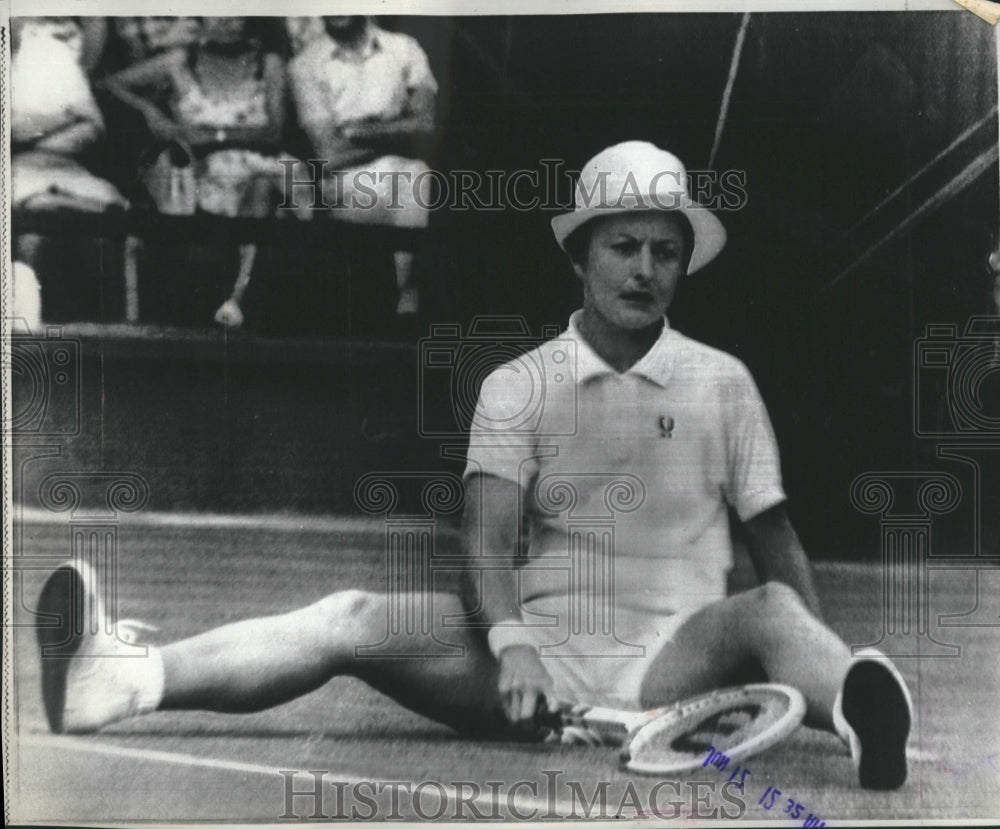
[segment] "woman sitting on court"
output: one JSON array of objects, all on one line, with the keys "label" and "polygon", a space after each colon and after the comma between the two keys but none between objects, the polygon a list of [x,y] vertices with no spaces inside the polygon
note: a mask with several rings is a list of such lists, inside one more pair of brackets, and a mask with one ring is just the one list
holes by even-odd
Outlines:
[{"label": "woman sitting on court", "polygon": [[[497,722],[528,729],[552,697],[562,701],[638,709],[662,706],[730,683],[747,662],[757,663],[770,681],[796,687],[806,699],[808,724],[836,733],[849,745],[865,788],[896,789],[906,780],[905,746],[911,719],[910,698],[899,672],[878,652],[852,657],[850,648],[822,622],[809,564],[786,512],[776,443],[763,402],[746,367],[733,357],[692,340],[671,328],[665,315],[680,279],[706,266],[722,250],[727,235],[716,217],[688,197],[686,170],[678,158],[646,142],[626,142],[603,151],[584,166],[573,212],[552,219],[553,231],[583,286],[583,308],[572,315],[567,332],[486,377],[473,422],[465,478],[465,544],[470,568],[484,561],[477,604],[479,626],[454,627],[467,611],[461,597],[444,592],[431,595],[433,635],[388,630],[388,601],[415,608],[427,598],[344,590],[286,615],[242,621],[156,649],[144,659],[43,659],[43,689],[52,728],[82,732],[154,708],[250,711],[273,706],[313,690],[337,675],[352,674],[416,711],[466,731]],[[94,573],[78,562],[49,579],[39,610],[68,619],[73,595],[86,613],[101,613]],[[733,562],[727,508],[739,514],[762,586],[731,597],[726,595],[726,575]],[[613,548],[605,537],[585,544],[566,512],[614,519]],[[123,645],[114,637],[86,635],[75,643],[81,656],[114,652]],[[358,646],[375,644],[400,658],[374,658]],[[418,658],[439,653],[442,642],[458,645],[454,658]],[[529,525],[528,549],[522,551],[522,517]],[[67,632],[39,630],[43,642]]]},{"label": "woman sitting on court", "polygon": [[[281,56],[265,49],[259,39],[248,36],[246,17],[206,17],[201,19],[201,35],[197,43],[184,48],[177,48],[130,67],[104,80],[107,91],[141,112],[153,136],[168,144],[146,176],[148,190],[161,213],[192,215],[198,210],[221,216],[262,218],[273,215],[281,202],[285,170],[278,158],[287,106],[285,64]],[[235,295],[239,296],[249,280],[256,254],[256,245],[241,244]],[[217,312],[215,321],[233,328],[244,321],[237,302],[227,302]],[[154,101],[165,93],[168,101],[166,112]]]}]

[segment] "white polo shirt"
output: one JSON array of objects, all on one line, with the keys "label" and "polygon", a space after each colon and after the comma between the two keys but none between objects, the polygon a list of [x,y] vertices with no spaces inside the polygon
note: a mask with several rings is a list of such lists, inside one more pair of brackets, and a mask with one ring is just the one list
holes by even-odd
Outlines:
[{"label": "white polo shirt", "polygon": [[484,382],[473,421],[465,475],[490,474],[516,482],[524,489],[529,533],[528,559],[521,577],[521,600],[569,595],[574,574],[567,567],[571,544],[588,537],[613,546],[614,606],[661,614],[688,613],[726,596],[726,576],[733,563],[727,508],[730,504],[744,522],[784,500],[777,443],[763,402],[748,369],[736,358],[688,338],[666,325],[656,343],[634,367],[619,375],[596,354],[578,330],[579,310],[570,320],[568,332],[495,370]]},{"label": "white polo shirt", "polygon": [[410,91],[420,88],[435,92],[438,88],[425,54],[415,39],[405,34],[386,31],[369,22],[360,53],[349,52],[326,34],[315,38],[289,63],[288,71],[297,107],[299,122],[322,158],[335,159],[342,151],[337,131],[341,125],[367,120],[386,121],[398,118],[406,114]]}]

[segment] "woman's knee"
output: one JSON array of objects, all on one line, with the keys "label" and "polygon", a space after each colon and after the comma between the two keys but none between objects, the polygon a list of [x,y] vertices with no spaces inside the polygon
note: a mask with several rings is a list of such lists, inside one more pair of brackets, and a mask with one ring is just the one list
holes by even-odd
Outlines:
[{"label": "woman's knee", "polygon": [[781,615],[792,612],[793,613],[805,608],[801,598],[797,591],[789,585],[778,581],[770,581],[750,591],[750,595],[755,603],[764,614],[768,616]]}]

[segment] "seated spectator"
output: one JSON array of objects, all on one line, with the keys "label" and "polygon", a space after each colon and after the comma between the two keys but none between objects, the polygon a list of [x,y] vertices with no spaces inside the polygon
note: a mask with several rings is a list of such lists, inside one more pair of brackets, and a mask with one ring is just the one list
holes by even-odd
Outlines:
[{"label": "seated spectator", "polygon": [[15,18],[12,22],[14,45],[11,67],[11,137],[13,153],[13,202],[15,207],[67,206],[100,211],[110,205],[124,206],[127,202],[114,187],[91,173],[76,159],[101,138],[104,132],[104,123],[81,62],[84,52],[83,31],[72,18]]},{"label": "seated spectator", "polygon": [[[425,54],[413,37],[380,29],[371,18],[360,16],[324,16],[324,33],[314,37],[289,64],[289,73],[299,121],[329,173],[337,172],[337,180],[328,177],[324,203],[344,205],[351,209],[331,211],[334,217],[352,222],[424,229],[428,223],[429,184],[425,162],[411,158],[413,137],[432,133],[437,86]],[[418,291],[412,277],[413,250],[395,250],[394,255],[398,293],[397,314],[415,314],[418,309]],[[372,190],[378,195],[373,205],[366,207],[372,200]]]},{"label": "seated spectator", "polygon": [[130,64],[139,63],[152,57],[177,48],[186,48],[198,42],[200,35],[199,19],[194,17],[179,17],[150,16],[146,17],[122,17],[112,18],[116,36],[125,48],[126,58]]},{"label": "seated spectator", "polygon": [[324,37],[326,32],[323,18],[314,16],[285,17],[285,31],[289,47],[293,56],[299,54],[315,40],[319,37]]},{"label": "seated spectator", "polygon": [[[153,135],[167,145],[146,176],[146,186],[161,213],[192,215],[199,210],[215,215],[260,217],[271,216],[282,199],[285,170],[278,158],[286,112],[285,62],[276,54],[265,50],[259,40],[247,36],[247,20],[241,17],[202,17],[200,40],[185,48],[174,48],[106,78],[106,90],[141,113]],[[241,244],[238,273],[232,296],[216,313],[216,322],[236,328],[244,322],[239,303],[249,281],[256,254],[256,245]],[[165,111],[157,104],[157,93],[165,89],[168,97]],[[308,218],[307,205],[298,215]]]},{"label": "seated spectator", "polygon": [[[93,96],[83,63],[93,57],[81,25],[71,17],[13,18],[12,23],[13,48],[11,70],[12,208],[16,211],[42,212],[67,209],[88,212],[101,212],[113,207],[127,208],[128,202],[112,184],[92,173],[80,160],[104,135],[104,121]],[[18,235],[13,246],[22,300],[37,307],[38,298],[25,295],[39,284],[35,272],[44,238],[35,233]]]}]

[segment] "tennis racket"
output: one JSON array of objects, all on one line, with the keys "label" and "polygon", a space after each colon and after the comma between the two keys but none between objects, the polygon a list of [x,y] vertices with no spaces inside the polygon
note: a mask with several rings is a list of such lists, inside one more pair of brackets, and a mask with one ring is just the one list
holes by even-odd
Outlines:
[{"label": "tennis racket", "polygon": [[806,709],[805,697],[793,687],[777,684],[751,684],[738,687],[717,690],[662,708],[636,712],[581,705],[566,705],[540,716],[539,722],[564,737],[564,741],[621,748],[619,764],[624,770],[653,775],[680,774],[711,764],[717,768],[745,759],[767,749],[787,738],[802,722]]}]

